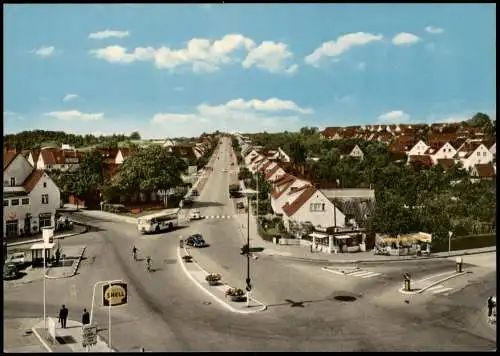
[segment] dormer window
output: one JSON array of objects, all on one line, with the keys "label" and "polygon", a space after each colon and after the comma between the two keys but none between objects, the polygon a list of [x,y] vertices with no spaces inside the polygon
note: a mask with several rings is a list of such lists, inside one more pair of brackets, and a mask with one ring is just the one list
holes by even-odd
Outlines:
[{"label": "dormer window", "polygon": [[10,177],[10,186],[13,187],[16,185],[16,181],[15,177]]}]

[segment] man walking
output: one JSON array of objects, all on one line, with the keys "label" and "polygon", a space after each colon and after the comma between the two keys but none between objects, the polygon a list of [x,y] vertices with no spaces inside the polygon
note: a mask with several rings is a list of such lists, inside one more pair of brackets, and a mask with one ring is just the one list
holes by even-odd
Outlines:
[{"label": "man walking", "polygon": [[65,306],[66,305],[62,305],[62,308],[60,309],[59,316],[59,321],[61,324],[62,328],[66,328],[66,323],[69,311],[68,310]]},{"label": "man walking", "polygon": [[89,312],[85,309],[83,311],[82,319],[82,323],[84,326],[90,324],[90,316]]},{"label": "man walking", "polygon": [[488,321],[491,322],[492,320],[492,313],[493,309],[495,306],[495,302],[492,296],[490,296],[487,301],[488,313]]}]

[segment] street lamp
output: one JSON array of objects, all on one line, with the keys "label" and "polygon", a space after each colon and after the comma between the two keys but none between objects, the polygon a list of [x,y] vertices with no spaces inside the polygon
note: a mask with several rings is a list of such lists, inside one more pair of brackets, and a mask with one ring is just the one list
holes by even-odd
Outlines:
[{"label": "street lamp", "polygon": [[251,189],[245,189],[240,191],[241,194],[247,197],[247,243],[246,247],[241,250],[246,254],[247,258],[247,276],[246,280],[247,300],[247,308],[249,305],[249,298],[251,289],[250,268],[250,227],[249,229],[250,223],[250,197],[258,192],[252,189]]}]

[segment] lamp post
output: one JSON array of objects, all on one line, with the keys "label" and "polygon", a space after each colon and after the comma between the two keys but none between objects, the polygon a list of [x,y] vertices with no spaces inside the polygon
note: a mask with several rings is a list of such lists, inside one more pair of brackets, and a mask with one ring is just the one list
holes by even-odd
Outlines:
[{"label": "lamp post", "polygon": [[247,247],[248,249],[246,253],[247,259],[247,275],[246,282],[247,298],[246,296],[247,303],[247,307],[249,307],[249,300],[251,288],[250,269],[250,227],[249,229],[250,223],[250,196],[257,193],[257,191],[250,189],[244,189],[239,192],[247,197],[247,204],[248,208],[247,215]]}]

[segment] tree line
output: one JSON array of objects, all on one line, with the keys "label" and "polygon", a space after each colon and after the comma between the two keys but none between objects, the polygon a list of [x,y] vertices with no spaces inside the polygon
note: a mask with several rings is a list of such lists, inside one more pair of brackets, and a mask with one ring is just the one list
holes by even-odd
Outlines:
[{"label": "tree line", "polygon": [[128,142],[128,146],[133,146],[132,140],[140,140],[141,136],[138,132],[134,132],[130,135],[117,135],[115,134],[107,136],[97,136],[89,134],[81,135],[66,133],[61,131],[30,130],[32,131],[23,131],[19,133],[4,135],[4,147],[8,149],[13,149],[17,148],[22,149],[38,149],[43,147],[46,145],[56,145],[59,147],[63,144],[69,144],[76,148],[98,145],[109,148],[113,148],[118,147],[118,143],[125,141]]}]

